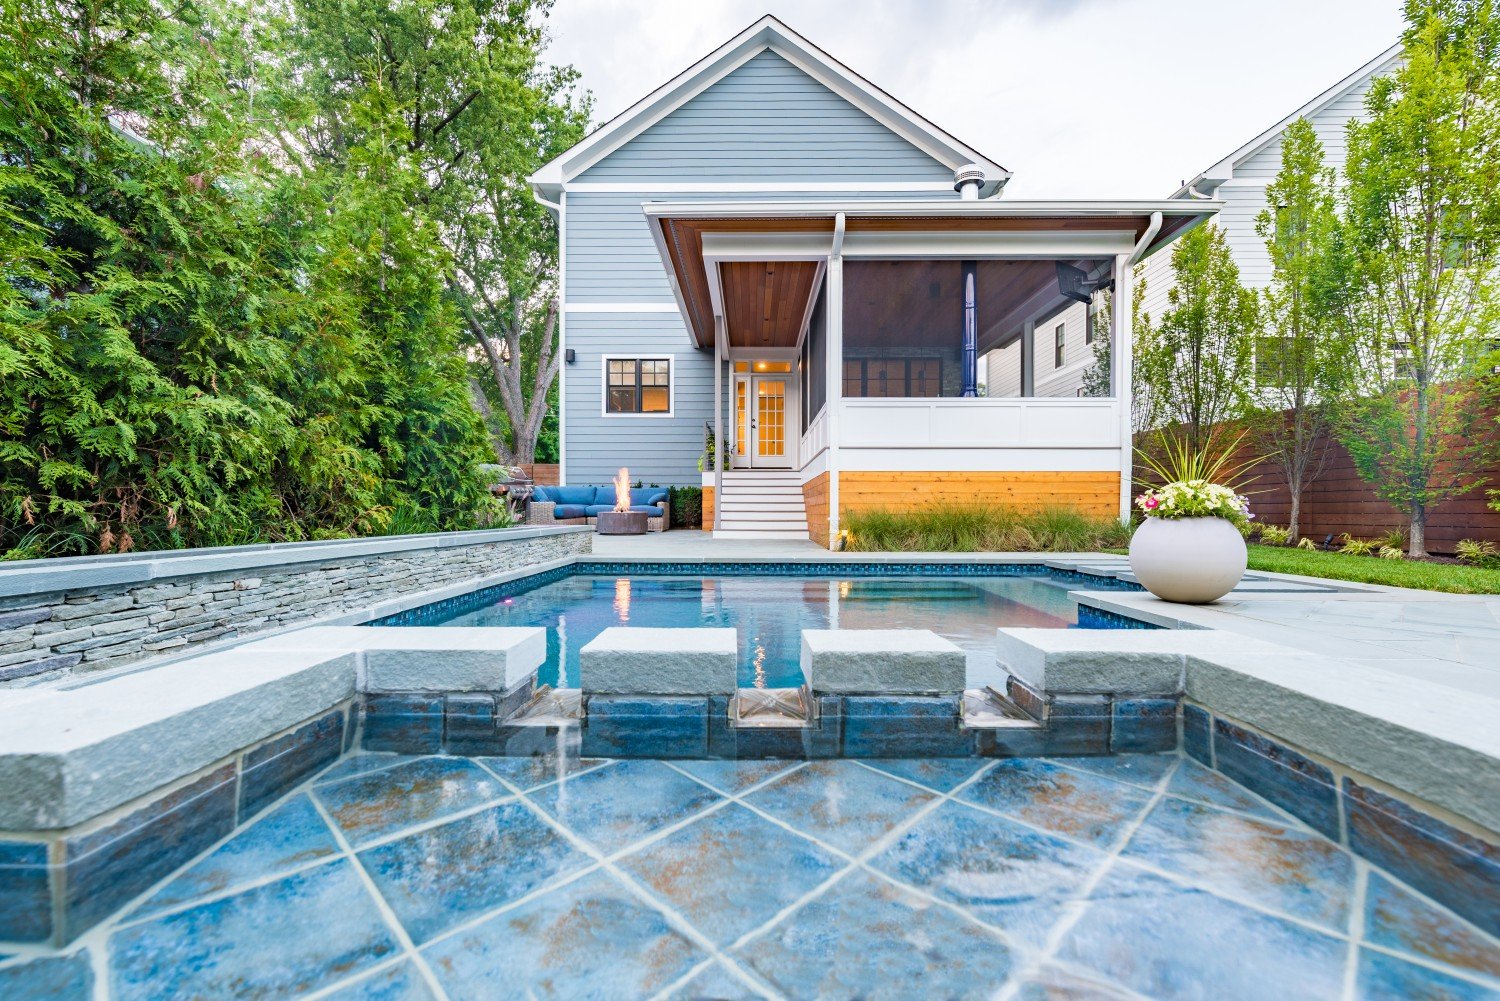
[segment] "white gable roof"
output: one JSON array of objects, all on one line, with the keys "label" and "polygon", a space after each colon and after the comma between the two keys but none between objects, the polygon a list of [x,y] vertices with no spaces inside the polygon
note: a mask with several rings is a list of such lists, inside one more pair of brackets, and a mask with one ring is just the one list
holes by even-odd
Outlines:
[{"label": "white gable roof", "polygon": [[768,14],[536,171],[529,179],[535,191],[543,197],[555,198],[564,183],[577,176],[760,53],[772,51],[938,161],[954,169],[976,162],[986,172],[985,197],[996,193],[1011,176],[1010,172],[921,116],[839,62],[776,19]]},{"label": "white gable roof", "polygon": [[1210,189],[1233,177],[1234,169],[1277,140],[1289,125],[1301,117],[1313,117],[1347,94],[1369,77],[1387,73],[1399,65],[1403,47],[1397,43],[1262,133],[1180,187],[1171,197],[1176,198],[1203,197],[1206,193],[1198,187],[1207,180]]}]

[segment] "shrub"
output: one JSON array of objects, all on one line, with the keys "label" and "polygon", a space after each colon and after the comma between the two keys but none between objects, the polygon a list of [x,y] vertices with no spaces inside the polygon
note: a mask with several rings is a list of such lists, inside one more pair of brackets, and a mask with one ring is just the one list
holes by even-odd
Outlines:
[{"label": "shrub", "polygon": [[1394,546],[1386,545],[1382,545],[1378,551],[1379,558],[1390,560],[1399,560],[1404,559],[1405,554],[1402,549]]},{"label": "shrub", "polygon": [[1311,539],[1303,536],[1297,544],[1297,548],[1309,551],[1317,551],[1317,544]]},{"label": "shrub", "polygon": [[1492,569],[1500,569],[1500,547],[1487,540],[1466,540],[1456,543],[1455,554],[1461,562]]},{"label": "shrub", "polygon": [[1260,541],[1268,545],[1285,545],[1290,537],[1288,528],[1267,524],[1259,526],[1259,533]]},{"label": "shrub", "polygon": [[669,488],[669,504],[672,527],[697,528],[702,525],[702,488],[695,486],[677,486]]},{"label": "shrub", "polygon": [[1368,556],[1373,554],[1377,547],[1377,543],[1373,541],[1357,539],[1345,532],[1342,536],[1343,542],[1338,552],[1348,555],[1357,556]]},{"label": "shrub", "polygon": [[847,533],[846,548],[852,551],[969,552],[1076,552],[1125,547],[1129,541],[1130,527],[1113,518],[1099,518],[1068,508],[1021,509],[997,505],[949,503],[908,511],[873,510],[847,514],[843,527]]}]

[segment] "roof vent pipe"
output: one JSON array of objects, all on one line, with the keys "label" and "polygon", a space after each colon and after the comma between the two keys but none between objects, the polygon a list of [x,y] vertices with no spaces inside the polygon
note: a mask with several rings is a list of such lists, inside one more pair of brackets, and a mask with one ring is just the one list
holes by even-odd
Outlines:
[{"label": "roof vent pipe", "polygon": [[954,180],[954,188],[959,194],[961,200],[978,200],[980,190],[986,179],[984,168],[978,164],[971,163],[964,166],[955,171]]}]

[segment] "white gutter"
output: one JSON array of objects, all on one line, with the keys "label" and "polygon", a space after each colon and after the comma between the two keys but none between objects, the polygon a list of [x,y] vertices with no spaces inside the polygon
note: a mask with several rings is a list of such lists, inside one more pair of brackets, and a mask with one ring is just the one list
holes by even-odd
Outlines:
[{"label": "white gutter", "polygon": [[533,196],[536,201],[551,212],[555,218],[561,218],[562,208],[560,203],[550,201],[541,196],[540,190],[533,188]]},{"label": "white gutter", "polygon": [[1175,199],[1129,200],[1064,200],[1030,201],[991,200],[966,201],[956,199],[915,201],[897,200],[870,201],[848,200],[788,202],[741,201],[735,202],[647,202],[642,207],[647,218],[830,218],[840,213],[862,218],[897,217],[994,217],[999,218],[1064,217],[1117,218],[1160,213],[1164,216],[1208,216],[1218,211],[1223,202]]},{"label": "white gutter", "polygon": [[1151,214],[1149,224],[1127,259],[1127,267],[1136,264],[1149,248],[1152,242],[1161,230],[1163,222],[1163,212],[1154,210]]},{"label": "white gutter", "polygon": [[835,217],[834,233],[831,251],[831,257],[841,257],[846,228],[846,216],[844,212],[838,212]]},{"label": "white gutter", "polygon": [[828,481],[828,546],[836,549],[840,528],[839,505],[839,416],[842,394],[843,346],[843,263],[842,256],[846,227],[846,214],[841,211],[834,216],[834,231],[826,277],[825,350],[825,406],[827,413],[828,439],[826,458]]}]

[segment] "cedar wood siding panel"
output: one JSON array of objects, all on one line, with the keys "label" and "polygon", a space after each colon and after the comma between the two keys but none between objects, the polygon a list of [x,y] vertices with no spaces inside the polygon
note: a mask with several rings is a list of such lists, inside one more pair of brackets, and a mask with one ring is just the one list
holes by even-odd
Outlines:
[{"label": "cedar wood siding panel", "polygon": [[843,177],[887,181],[951,181],[953,172],[773,52],[765,50],[580,175],[579,180],[622,182],[644,178],[739,182],[792,181],[829,182]]},{"label": "cedar wood siding panel", "polygon": [[[567,367],[562,413],[566,428],[564,481],[575,485],[608,483],[622,464],[630,467],[632,479],[665,485],[698,485],[704,426],[713,416],[713,360],[710,352],[696,350],[679,313],[641,205],[649,201],[747,200],[857,197],[953,199],[952,191],[861,191],[860,182],[950,182],[953,172],[774,54],[764,51],[578,176],[565,196],[567,305],[656,304],[667,308],[660,312],[566,312],[564,344],[575,351],[575,361]],[[673,356],[673,417],[602,415],[603,365],[605,356]],[[848,182],[848,190],[838,192],[590,191],[588,183],[663,183]]]}]

